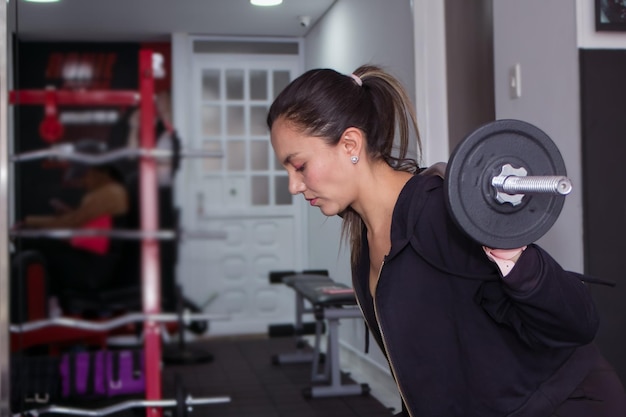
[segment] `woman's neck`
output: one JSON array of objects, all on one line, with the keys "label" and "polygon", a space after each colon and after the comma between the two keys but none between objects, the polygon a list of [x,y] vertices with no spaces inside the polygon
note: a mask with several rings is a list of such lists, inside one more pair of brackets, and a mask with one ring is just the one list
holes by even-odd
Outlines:
[{"label": "woman's neck", "polygon": [[408,172],[395,170],[384,162],[379,164],[373,164],[370,169],[361,182],[362,186],[358,199],[352,206],[355,211],[361,216],[370,234],[385,233],[389,233],[392,215],[399,195],[406,183],[413,175]]}]

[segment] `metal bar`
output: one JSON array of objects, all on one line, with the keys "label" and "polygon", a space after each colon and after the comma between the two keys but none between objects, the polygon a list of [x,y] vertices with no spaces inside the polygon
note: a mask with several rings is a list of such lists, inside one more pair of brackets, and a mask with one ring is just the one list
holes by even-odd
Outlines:
[{"label": "metal bar", "polygon": [[[315,323],[315,327],[316,329],[314,342],[313,359],[311,371],[311,380],[316,382],[319,381],[323,381],[327,380],[327,376],[325,373],[325,368],[320,372],[319,368],[324,365],[321,363],[323,359],[321,348],[321,343],[324,321],[317,319]],[[328,360],[328,358],[324,358],[325,364]]]},{"label": "metal bar", "polygon": [[137,230],[130,230],[118,229],[114,230],[98,229],[37,229],[22,229],[20,230],[13,230],[9,233],[11,237],[24,238],[41,238],[64,239],[75,237],[83,237],[106,236],[112,238],[131,240],[153,239],[158,240],[193,239],[214,240],[222,240],[227,238],[226,232],[222,231],[188,231],[158,230],[146,232]]},{"label": "metal bar", "polygon": [[565,195],[569,194],[572,189],[572,185],[570,179],[564,176],[519,176],[509,175],[507,176],[497,176],[492,179],[492,184],[497,191],[504,192],[508,194],[539,194],[544,193],[548,194]]},{"label": "metal bar", "polygon": [[[8,111],[6,99],[1,99],[0,104],[0,334],[6,335],[9,323],[9,293],[10,289],[9,280],[9,261],[8,257],[9,249],[8,239],[9,221],[9,204],[10,200],[8,178],[8,158],[9,150],[8,127]],[[10,416],[9,347],[9,337],[0,337],[0,416]],[[7,37],[9,26],[7,19],[8,2],[4,1],[0,3],[0,97],[7,97],[8,72],[7,59],[9,53],[9,47]]]},{"label": "metal bar", "polygon": [[[79,152],[75,152],[73,144],[66,143],[39,150],[25,152],[11,157],[11,162],[21,162],[52,158],[56,159],[80,162],[89,165],[99,165],[117,161],[117,160],[141,157],[148,157],[158,159],[169,159],[176,155],[173,151],[166,149],[158,149],[130,148],[116,149],[98,154],[88,154]],[[187,150],[179,152],[181,157],[190,158],[223,158],[223,152],[200,150]]]},{"label": "metal bar", "polygon": [[44,89],[42,90],[17,90],[9,92],[9,101],[11,104],[28,105],[42,105],[46,103],[46,96],[52,93],[56,100],[57,105],[86,106],[102,105],[109,106],[138,105],[140,97],[138,91],[114,90],[107,90],[73,91]]},{"label": "metal bar", "polygon": [[158,240],[175,240],[181,238],[192,239],[222,240],[227,238],[226,232],[222,231],[192,231],[158,230],[150,231],[119,229],[110,230],[102,229],[19,229],[11,230],[8,234],[13,238],[35,238],[68,239],[74,237],[82,237],[105,236],[112,238],[131,240],[153,239]]},{"label": "metal bar", "polygon": [[[148,321],[154,323],[179,322],[181,318],[178,314],[166,313],[148,315],[141,313],[130,313],[125,315],[104,321],[95,321],[62,317],[58,317],[50,319],[44,319],[18,324],[12,324],[9,328],[11,333],[25,333],[51,327],[60,327],[78,329],[99,332],[109,331],[126,325],[143,321]],[[227,320],[229,317],[225,315],[190,313],[183,312],[182,317],[183,323],[187,324],[194,321],[205,320]]]},{"label": "metal bar", "polygon": [[[154,121],[154,85],[151,50],[141,49],[139,58],[140,116],[140,146],[145,149],[151,149],[155,148]],[[158,240],[147,238],[142,241],[141,251],[142,261],[142,298],[143,312],[147,315],[159,314],[161,301],[160,272],[160,254]],[[140,178],[141,224],[141,231],[150,232],[157,230],[159,225],[157,168],[155,159],[141,158],[139,165]],[[146,400],[156,400],[162,398],[161,363],[161,343],[160,328],[156,322],[146,321],[144,325],[144,345],[146,376]],[[145,417],[162,417],[162,410],[158,408],[147,408]]]},{"label": "metal bar", "polygon": [[82,237],[105,236],[122,239],[135,240],[151,239],[162,240],[174,240],[179,236],[175,231],[167,230],[144,231],[138,230],[128,230],[118,229],[114,230],[98,229],[18,229],[10,232],[11,237],[26,238],[40,238],[63,239],[68,239],[74,237]]},{"label": "metal bar", "polygon": [[[59,406],[53,405],[38,409],[27,410],[13,415],[15,417],[21,417],[25,415],[38,416],[41,414],[55,414],[100,417],[135,408],[150,408],[157,409],[177,407],[177,400],[171,399],[164,399],[162,400],[128,400],[109,406],[97,409],[89,409]],[[186,406],[190,407],[200,405],[208,405],[228,403],[231,401],[230,397],[224,396],[215,397],[195,398],[188,396],[185,402]]]},{"label": "metal bar", "polygon": [[[329,383],[325,385],[315,385],[310,388],[311,398],[340,396],[361,395],[366,391],[365,386],[357,383],[343,384],[341,378],[341,373],[339,355],[339,335],[338,328],[340,318],[351,318],[362,317],[358,308],[349,308],[345,309],[344,313],[338,313],[344,309],[334,308],[326,308],[324,314],[327,319],[328,329],[327,345],[324,371],[323,375],[329,379]],[[352,315],[356,310],[360,316]]]},{"label": "metal bar", "polygon": [[509,203],[514,206],[520,205],[526,194],[542,194],[565,195],[570,193],[572,189],[571,181],[566,176],[528,176],[528,170],[524,167],[515,167],[507,163],[502,166],[499,174],[491,178],[491,184],[496,192],[494,199],[501,204]]},{"label": "metal bar", "polygon": [[338,334],[339,319],[329,319],[327,322],[329,329],[327,341],[327,353],[325,370],[330,379],[330,386],[337,387],[341,386],[341,373],[339,359],[339,332]]}]

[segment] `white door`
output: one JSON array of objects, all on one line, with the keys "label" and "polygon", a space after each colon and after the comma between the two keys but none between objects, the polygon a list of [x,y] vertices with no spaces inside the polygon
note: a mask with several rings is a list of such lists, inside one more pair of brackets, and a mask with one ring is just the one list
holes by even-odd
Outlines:
[{"label": "white door", "polygon": [[195,211],[197,229],[224,231],[227,237],[223,240],[187,241],[181,245],[179,260],[179,279],[183,281],[186,296],[205,308],[206,313],[229,314],[230,320],[211,322],[210,334],[237,334],[266,332],[268,324],[293,320],[294,294],[289,289],[268,283],[268,272],[272,270],[300,270],[304,252],[303,220],[304,208],[301,199],[293,199],[288,190],[287,173],[277,162],[270,144],[266,120],[268,109],[276,95],[298,74],[299,61],[297,56],[196,54],[194,58],[192,95],[189,99],[193,141],[186,146],[223,152],[223,158],[207,159],[193,165],[189,183],[185,184],[186,202],[185,209]]}]

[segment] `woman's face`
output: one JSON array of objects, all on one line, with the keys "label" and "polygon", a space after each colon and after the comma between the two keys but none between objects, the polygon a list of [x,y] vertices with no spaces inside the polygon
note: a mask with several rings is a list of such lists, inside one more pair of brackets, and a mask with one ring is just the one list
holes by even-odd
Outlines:
[{"label": "woman's face", "polygon": [[302,194],[311,206],[318,206],[324,215],[331,216],[340,213],[352,203],[352,189],[350,182],[354,172],[349,172],[353,165],[350,161],[350,154],[340,142],[337,146],[329,145],[321,138],[305,135],[284,119],[280,118],[274,122],[271,131],[271,142],[276,155],[287,171],[289,178],[289,192],[293,195]]}]

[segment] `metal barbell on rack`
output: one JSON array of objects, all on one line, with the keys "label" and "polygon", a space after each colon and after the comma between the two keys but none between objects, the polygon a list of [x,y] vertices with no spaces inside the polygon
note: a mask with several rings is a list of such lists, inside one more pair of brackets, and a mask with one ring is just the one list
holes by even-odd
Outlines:
[{"label": "metal barbell on rack", "polygon": [[130,313],[108,320],[96,321],[62,317],[58,317],[47,319],[36,320],[19,324],[10,324],[10,333],[25,333],[51,327],[63,327],[98,332],[109,331],[129,324],[143,322],[152,322],[165,323],[180,322],[182,317],[183,323],[188,324],[194,321],[203,320],[228,320],[230,317],[226,315],[191,313],[186,311],[179,314],[167,313],[152,314],[138,313]]},{"label": "metal barbell on rack", "polygon": [[91,165],[100,165],[110,163],[121,159],[140,158],[153,158],[158,160],[167,159],[172,161],[173,170],[176,171],[180,164],[180,159],[185,158],[223,158],[223,152],[198,149],[185,150],[181,148],[180,140],[174,133],[172,136],[172,149],[146,148],[122,148],[101,152],[97,154],[81,152],[77,152],[74,143],[64,143],[53,145],[48,148],[25,152],[11,156],[11,162],[24,162],[43,159],[53,159],[66,160]]},{"label": "metal barbell on rack", "polygon": [[227,233],[222,231],[187,231],[182,229],[172,230],[161,230],[147,231],[124,229],[115,229],[111,230],[99,229],[20,229],[10,230],[10,236],[17,238],[35,238],[68,239],[74,237],[93,237],[97,236],[128,240],[141,240],[145,239],[162,240],[203,239],[211,240],[216,239],[227,239]]},{"label": "metal barbell on rack", "polygon": [[176,383],[176,399],[148,400],[127,400],[108,406],[96,409],[91,409],[71,407],[59,405],[52,405],[41,408],[22,411],[18,413],[14,413],[12,417],[35,417],[46,414],[52,414],[101,417],[109,415],[123,411],[140,408],[168,408],[173,409],[172,412],[173,417],[187,417],[192,410],[196,406],[212,405],[230,403],[232,399],[228,396],[204,397],[195,398],[188,394],[182,385],[177,374]]},{"label": "metal barbell on rack", "polygon": [[537,240],[549,230],[557,219],[564,204],[564,196],[571,192],[572,184],[566,173],[564,161],[557,147],[547,134],[534,125],[519,120],[505,119],[485,124],[466,136],[453,151],[447,164],[444,180],[446,203],[455,223],[472,238],[483,245],[493,248],[510,249],[525,246]]}]

